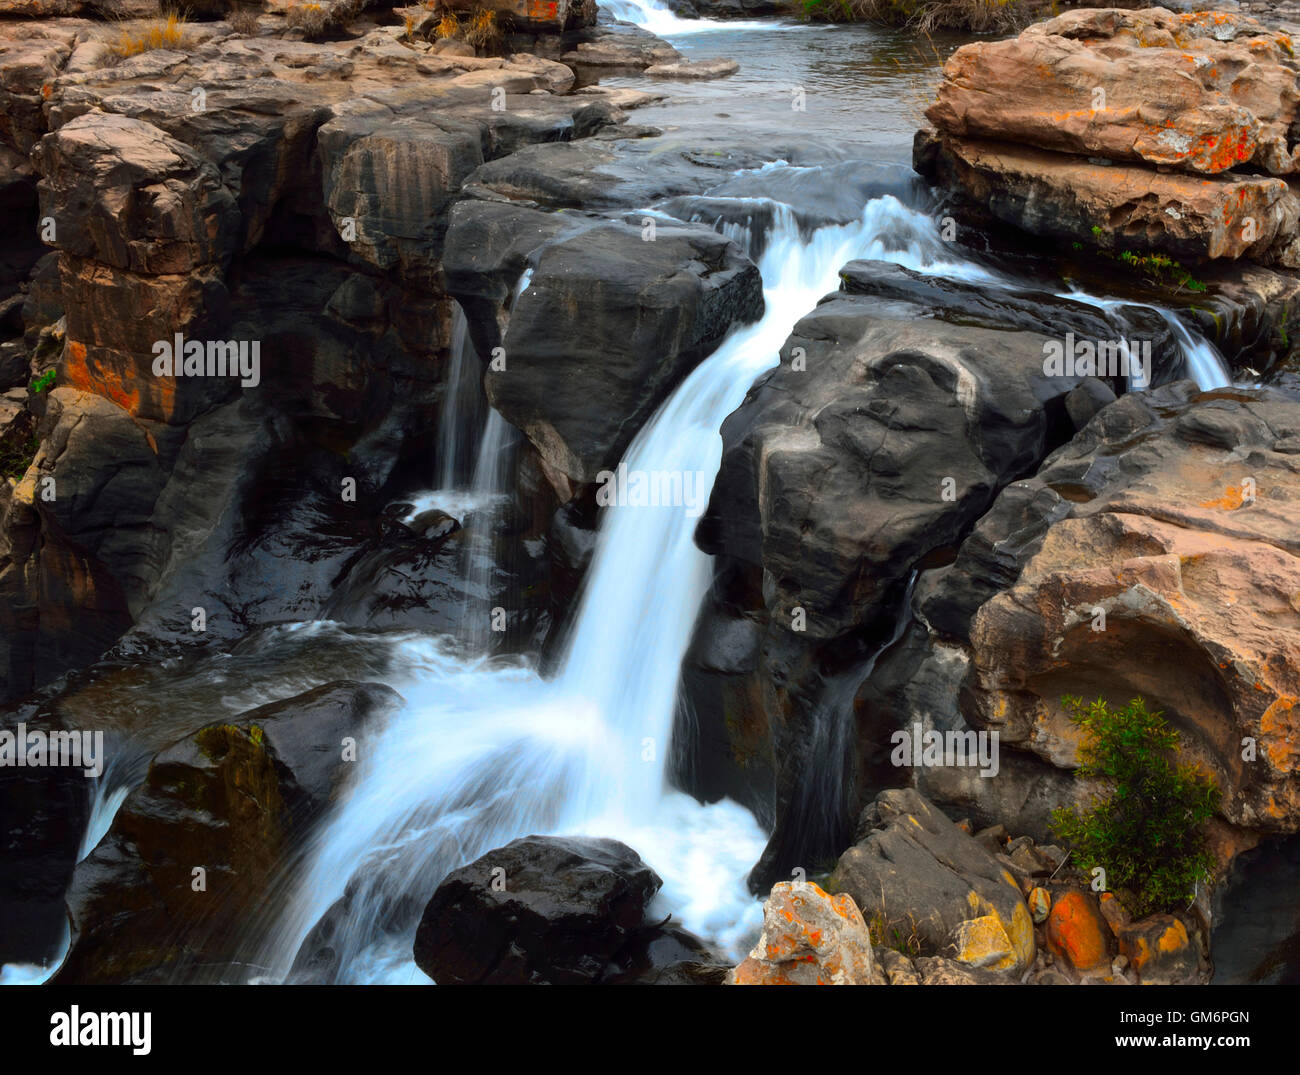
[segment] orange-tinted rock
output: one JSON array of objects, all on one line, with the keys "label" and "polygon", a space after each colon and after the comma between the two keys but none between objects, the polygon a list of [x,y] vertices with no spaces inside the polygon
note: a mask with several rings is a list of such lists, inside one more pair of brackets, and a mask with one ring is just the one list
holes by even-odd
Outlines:
[{"label": "orange-tinted rock", "polygon": [[1185,927],[1181,920],[1169,914],[1159,914],[1121,926],[1118,931],[1120,950],[1144,984],[1172,984],[1190,981],[1197,971],[1198,960]]},{"label": "orange-tinted rock", "polygon": [[1070,890],[1059,896],[1053,904],[1046,920],[1046,941],[1049,949],[1077,970],[1089,970],[1101,967],[1108,967],[1110,962],[1109,929],[1092,893],[1082,890]]},{"label": "orange-tinted rock", "polygon": [[1231,174],[1209,177],[1157,172],[1141,164],[1114,164],[1004,141],[981,140],[944,135],[936,140],[923,131],[917,142],[917,168],[943,186],[959,188],[968,199],[984,205],[1002,221],[1035,234],[1079,239],[1092,245],[1114,233],[1126,248],[1139,236],[1140,248],[1188,261],[1247,256],[1292,267],[1300,265],[1300,245],[1294,238],[1300,203],[1284,181],[1274,177]]},{"label": "orange-tinted rock", "polygon": [[[1300,512],[1300,423],[1294,403],[1231,391],[1200,395],[1171,386],[1149,394],[1131,394],[1112,405],[1032,479],[1020,484],[1018,502],[1002,497],[979,526],[993,533],[1016,519],[1019,533],[1042,538],[1025,556],[1014,586],[982,602],[971,623],[972,659],[966,682],[967,720],[999,731],[1003,745],[1017,745],[1064,769],[1074,766],[1080,735],[1061,706],[1062,695],[1102,693],[1115,706],[1141,695],[1181,734],[1181,757],[1212,775],[1223,793],[1220,815],[1238,828],[1284,833],[1300,831],[1300,574],[1300,543],[1294,522]],[[1033,521],[1023,517],[1025,496],[1040,496]]]},{"label": "orange-tinted rock", "polygon": [[1034,26],[1012,40],[972,43],[957,50],[944,66],[944,80],[927,116],[939,129],[956,136],[1003,139],[1061,152],[1120,160],[1135,160],[1209,175],[1249,163],[1272,174],[1289,174],[1300,168],[1289,132],[1297,116],[1299,63],[1287,34],[1267,30],[1253,19],[1229,14],[1180,15],[1155,8],[1140,11],[1078,10]]},{"label": "orange-tinted rock", "polygon": [[1103,892],[1099,899],[1100,910],[1112,933],[1118,936],[1119,930],[1131,921],[1131,915],[1115,895],[1109,892]]},{"label": "orange-tinted rock", "polygon": [[774,886],[764,909],[764,929],[748,958],[733,970],[727,980],[730,985],[870,985],[876,980],[870,936],[861,914],[852,898],[844,893],[832,897],[812,882],[781,882]]}]

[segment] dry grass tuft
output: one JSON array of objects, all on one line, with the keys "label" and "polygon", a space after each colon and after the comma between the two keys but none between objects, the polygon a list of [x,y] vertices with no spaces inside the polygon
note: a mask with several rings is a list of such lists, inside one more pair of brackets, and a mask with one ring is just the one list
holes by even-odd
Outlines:
[{"label": "dry grass tuft", "polygon": [[147,51],[164,49],[185,50],[193,47],[185,30],[186,18],[172,11],[165,20],[156,20],[134,33],[122,28],[118,41],[109,46],[109,53],[120,61]]},{"label": "dry grass tuft", "polygon": [[324,33],[327,23],[327,11],[323,5],[315,2],[294,4],[287,10],[286,23],[290,29],[302,29],[306,37],[310,39],[319,37]]},{"label": "dry grass tuft", "polygon": [[503,35],[495,11],[480,9],[473,13],[463,35],[465,41],[479,51],[490,52],[500,45]]},{"label": "dry grass tuft", "polygon": [[242,36],[255,36],[259,31],[260,23],[258,13],[250,8],[241,7],[230,15],[229,22],[233,30]]}]

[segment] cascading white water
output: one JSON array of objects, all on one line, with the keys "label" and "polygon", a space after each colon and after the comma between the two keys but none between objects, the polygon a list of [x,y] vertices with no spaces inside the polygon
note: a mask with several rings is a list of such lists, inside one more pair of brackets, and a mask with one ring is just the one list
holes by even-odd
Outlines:
[{"label": "cascading white water", "polygon": [[461,441],[476,434],[482,411],[481,366],[469,337],[467,321],[460,304],[452,302],[448,374],[445,393],[438,420],[438,489],[450,490],[459,487],[465,451]]},{"label": "cascading white water", "polygon": [[1170,311],[1157,307],[1153,307],[1170,327],[1184,355],[1189,373],[1203,391],[1230,386],[1233,382],[1228,364],[1210,341],[1202,335],[1192,332]]},{"label": "cascading white water", "polygon": [[776,20],[756,21],[697,19],[684,19],[656,0],[600,0],[599,6],[605,8],[614,18],[634,24],[659,36],[668,37],[690,35],[721,31],[756,30],[772,30],[783,25]]},{"label": "cascading white water", "polygon": [[257,961],[282,981],[307,934],[353,882],[345,910],[335,912],[333,947],[341,954],[337,981],[402,981],[421,977],[410,962],[411,924],[400,936],[382,935],[373,926],[403,896],[426,898],[447,871],[510,839],[536,831],[618,837],[637,849],[665,880],[659,908],[736,954],[756,926],[759,909],[743,883],[766,840],[750,813],[728,800],[707,807],[666,786],[665,774],[680,665],[708,579],[708,558],[693,544],[694,527],[721,460],[720,426],[760,373],[771,366],[794,323],[837,285],[840,266],[856,257],[891,260],[917,270],[969,278],[983,271],[954,261],[931,220],[889,196],[872,201],[853,224],[821,228],[805,241],[790,210],[778,211],[760,263],[767,309],[760,321],[737,330],[689,376],[640,432],[623,460],[629,473],[673,472],[700,482],[695,506],[608,507],[566,655],[551,682],[521,664],[457,659],[435,641],[408,642],[406,679],[393,683],[409,703],[371,747],[349,797],[312,840],[306,868],[271,942]]},{"label": "cascading white water", "polygon": [[[1227,362],[1208,339],[1188,329],[1176,315],[1164,308],[1130,300],[1100,298],[1079,290],[1070,290],[1058,296],[1087,304],[1103,311],[1114,320],[1123,322],[1122,308],[1129,307],[1151,310],[1163,319],[1169,327],[1182,354],[1188,372],[1203,392],[1232,385],[1231,372]],[[1140,377],[1130,377],[1128,383],[1129,390],[1140,391],[1150,386]],[[1128,351],[1127,341],[1120,341],[1126,356]]]}]

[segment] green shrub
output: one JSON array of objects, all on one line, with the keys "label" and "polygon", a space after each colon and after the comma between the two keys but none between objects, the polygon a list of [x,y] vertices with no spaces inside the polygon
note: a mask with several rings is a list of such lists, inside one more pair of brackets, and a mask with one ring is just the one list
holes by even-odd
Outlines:
[{"label": "green shrub", "polygon": [[1148,712],[1144,699],[1136,697],[1123,709],[1111,710],[1102,698],[1090,704],[1069,696],[1063,700],[1070,717],[1089,737],[1081,749],[1078,777],[1099,779],[1110,792],[1105,798],[1094,798],[1089,810],[1059,809],[1053,812],[1053,829],[1073,850],[1078,865],[1087,870],[1100,866],[1106,871],[1107,888],[1125,893],[1131,910],[1138,916],[1185,907],[1193,897],[1196,883],[1210,878],[1216,863],[1206,847],[1203,825],[1219,807],[1221,795],[1213,780],[1200,775],[1194,767],[1175,762],[1180,736],[1157,712]]},{"label": "green shrub", "polygon": [[57,371],[54,369],[48,369],[30,383],[29,390],[32,394],[38,394],[52,387],[57,377]]}]

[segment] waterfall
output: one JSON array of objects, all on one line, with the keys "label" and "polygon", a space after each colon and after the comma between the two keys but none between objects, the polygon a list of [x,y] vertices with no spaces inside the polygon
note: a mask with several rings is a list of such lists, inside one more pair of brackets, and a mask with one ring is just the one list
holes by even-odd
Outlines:
[{"label": "waterfall", "polygon": [[482,367],[469,336],[467,321],[460,304],[453,301],[452,308],[448,374],[445,393],[439,412],[438,445],[437,452],[438,474],[437,486],[439,490],[460,489],[469,476],[467,472],[472,462],[471,446],[483,423],[483,413],[486,403],[481,385]]},{"label": "waterfall", "polygon": [[[1231,371],[1226,361],[1209,340],[1197,333],[1193,333],[1175,314],[1165,308],[1130,300],[1100,298],[1079,290],[1069,290],[1056,296],[1088,304],[1103,311],[1111,321],[1122,327],[1124,319],[1122,309],[1126,307],[1150,310],[1163,319],[1169,327],[1182,354],[1187,371],[1203,392],[1232,385]],[[1149,387],[1140,377],[1129,377],[1128,390],[1139,391]],[[1127,341],[1120,340],[1122,349],[1128,356]]]},{"label": "waterfall", "polygon": [[1193,333],[1179,318],[1169,311],[1158,307],[1153,307],[1170,327],[1183,353],[1188,371],[1202,391],[1229,386],[1233,383],[1229,366],[1223,357],[1210,341],[1198,333]]},{"label": "waterfall", "polygon": [[698,34],[717,31],[768,30],[779,28],[788,28],[787,24],[774,20],[761,21],[751,20],[719,20],[699,18],[684,19],[656,0],[600,0],[600,6],[604,8],[616,19],[632,23],[661,37],[668,37]]},{"label": "waterfall", "polygon": [[[556,677],[546,682],[525,662],[456,657],[436,640],[408,641],[399,660],[406,673],[393,683],[408,703],[368,748],[348,797],[310,839],[305,862],[282,915],[257,960],[272,980],[284,980],[310,931],[328,915],[338,962],[333,981],[420,981],[409,952],[418,914],[442,875],[488,850],[528,833],[579,833],[620,838],[639,851],[664,880],[657,907],[737,956],[752,937],[761,911],[744,884],[767,839],[749,812],[729,800],[706,806],[667,786],[666,771],[680,664],[709,578],[708,559],[693,543],[698,506],[608,507],[566,652]],[[755,376],[772,366],[794,323],[837,285],[840,266],[861,256],[895,261],[915,270],[965,276],[982,271],[953,261],[932,220],[888,195],[870,202],[857,222],[820,228],[805,240],[788,206],[775,213],[760,263],[767,309],[759,322],[738,329],[678,387],[636,437],[623,460],[628,472],[689,474],[706,500],[721,461],[719,426],[742,400]],[[402,905],[407,914],[398,927],[393,917]]]}]

